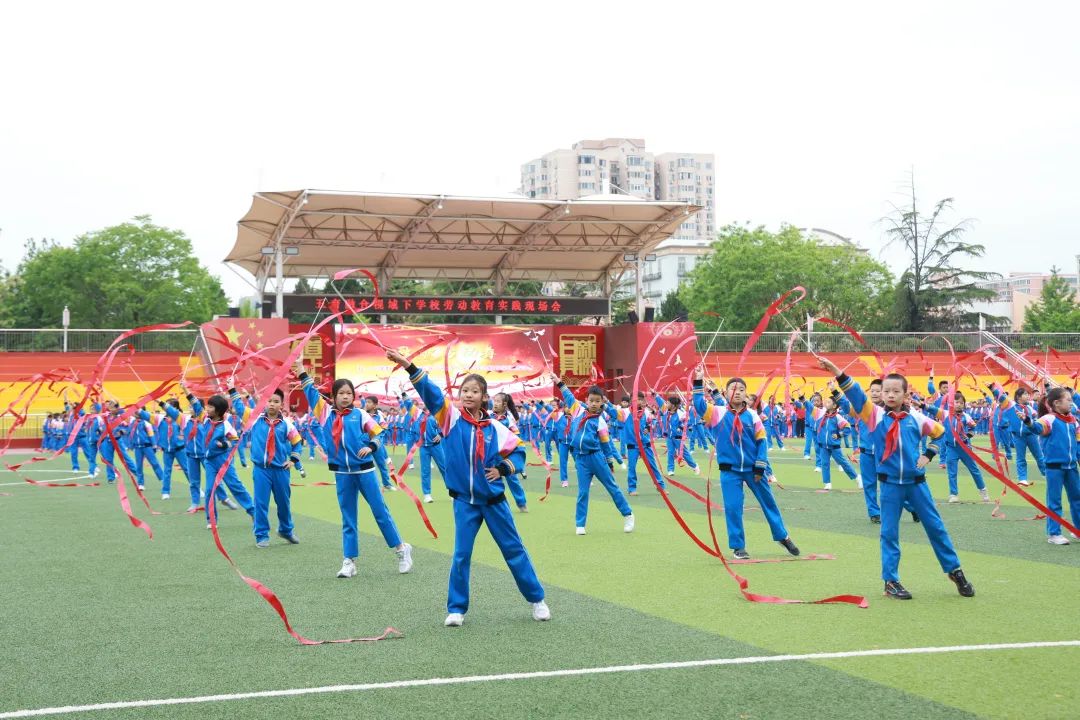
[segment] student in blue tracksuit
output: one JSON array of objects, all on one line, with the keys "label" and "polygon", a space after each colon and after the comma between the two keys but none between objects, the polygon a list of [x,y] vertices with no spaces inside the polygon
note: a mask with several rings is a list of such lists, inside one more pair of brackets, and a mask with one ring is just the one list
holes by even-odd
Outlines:
[{"label": "student in blue tracksuit", "polygon": [[776,403],[775,397],[771,397],[766,407],[762,409],[761,415],[764,426],[766,430],[768,450],[771,450],[774,440],[779,450],[784,451],[782,423],[783,425],[783,408]]},{"label": "student in blue tracksuit", "polygon": [[970,474],[983,501],[991,502],[979,467],[972,457],[972,451],[969,445],[969,438],[975,426],[975,422],[966,411],[966,398],[959,390],[953,394],[953,402],[951,410],[942,406],[947,387],[939,393],[934,405],[930,406],[928,414],[943,425],[945,432],[941,445],[947,449],[942,453],[945,457],[949,488],[948,503],[958,503],[958,468],[961,461]]},{"label": "student in blue tracksuit", "polygon": [[[608,421],[613,443],[619,455],[626,456],[626,450],[622,441],[623,421],[619,419],[619,413],[612,414],[611,409],[613,406],[609,403],[605,403],[605,410],[608,416]],[[625,402],[624,408],[629,406],[629,397],[624,397],[621,403]]]},{"label": "student in blue tracksuit", "polygon": [[[267,400],[264,412],[255,419],[247,433],[251,441],[250,455],[253,466],[254,508],[254,534],[257,548],[268,548],[270,543],[269,504],[272,495],[277,508],[278,522],[278,536],[290,544],[297,544],[291,512],[290,466],[299,462],[302,438],[291,420],[283,416],[284,392],[276,388]],[[254,408],[246,402],[234,388],[228,391],[235,413],[243,424],[247,424]]]},{"label": "student in blue tracksuit", "polygon": [[[157,442],[162,451],[163,487],[163,500],[171,487],[171,482],[174,464],[179,464],[190,489],[191,485],[184,451],[185,447],[185,437],[184,430],[179,417],[174,418],[164,412],[157,426]],[[179,401],[173,398],[160,405],[171,405],[179,412]],[[193,496],[196,504],[199,498]]]},{"label": "student in blue tracksuit", "polygon": [[838,410],[839,392],[835,397],[823,397],[823,411],[813,419],[813,429],[818,450],[818,465],[821,469],[823,488],[831,491],[831,467],[833,460],[861,489],[861,484],[856,472],[841,450],[841,436],[844,429],[851,425]]},{"label": "student in blue tracksuit", "polygon": [[424,412],[422,428],[423,428],[422,443],[419,451],[420,462],[421,485],[423,496],[423,502],[428,503],[434,502],[432,495],[431,482],[431,466],[433,460],[445,485],[447,472],[443,458],[442,445],[443,436],[438,424],[429,412]]},{"label": "student in blue tracksuit", "polygon": [[[1080,423],[1072,413],[1074,401],[1080,402],[1080,397],[1063,387],[1056,387],[1047,391],[1042,408],[1044,414],[1036,420],[1029,418],[1024,419],[1025,430],[1044,441],[1046,476],[1046,506],[1060,517],[1063,513],[1061,495],[1063,488],[1069,501],[1071,521],[1074,527],[1080,528],[1080,475],[1078,471],[1078,459],[1080,455]],[[1060,523],[1047,516],[1046,524],[1047,540],[1051,545],[1067,545],[1070,541],[1064,537]]]},{"label": "student in blue tracksuit", "polygon": [[354,407],[355,390],[351,380],[339,378],[332,384],[331,403],[323,398],[299,361],[294,369],[299,377],[313,417],[318,422],[319,442],[328,454],[329,469],[335,473],[337,497],[342,517],[343,564],[336,577],[349,579],[357,574],[355,561],[359,554],[357,531],[358,496],[362,494],[369,506],[385,542],[396,552],[399,573],[408,573],[412,567],[412,546],[402,540],[378,484],[373,456],[378,447],[383,429],[364,410]]},{"label": "student in blue tracksuit", "polygon": [[569,487],[568,476],[569,460],[572,454],[570,430],[571,429],[570,418],[566,408],[559,400],[560,406],[557,412],[557,416],[553,424],[553,435],[556,443],[559,457],[559,471],[561,487]]},{"label": "student in blue tracksuit", "polygon": [[740,378],[730,378],[725,386],[726,404],[721,406],[708,402],[704,390],[704,370],[700,366],[695,372],[693,401],[715,445],[728,534],[728,545],[736,559],[748,559],[743,521],[744,499],[744,485],[748,487],[758,501],[774,539],[793,556],[798,556],[801,552],[791,539],[766,478],[768,461],[766,431],[758,415],[746,403],[746,383]]},{"label": "student in blue tracksuit", "polygon": [[594,385],[588,389],[586,404],[580,403],[561,380],[553,375],[551,380],[557,384],[567,410],[570,444],[574,450],[578,489],[575,518],[576,534],[585,536],[591,483],[594,478],[600,481],[610,495],[616,507],[624,519],[623,532],[633,532],[635,521],[630,505],[614,480],[612,469],[614,461],[623,464],[611,444],[607,422],[603,415],[606,398],[602,389]]},{"label": "student in blue tracksuit", "polygon": [[[379,473],[383,490],[397,491],[397,485],[391,482],[390,471],[390,461],[386,447],[380,442],[378,449],[373,455],[374,462]],[[376,396],[367,396],[364,401],[364,409],[384,431],[388,428],[386,420],[379,410],[379,402]]]},{"label": "student in blue tracksuit", "polygon": [[[899,523],[903,500],[910,500],[918,511],[932,548],[942,569],[964,597],[974,597],[974,589],[963,573],[950,537],[938,512],[926,482],[925,468],[938,452],[936,442],[943,435],[944,429],[940,424],[907,405],[908,383],[904,376],[893,373],[884,378],[882,386],[883,408],[870,402],[859,385],[828,359],[819,356],[819,366],[834,374],[841,389],[860,418],[867,423],[872,434],[881,492],[882,523],[881,528],[882,576],[885,594],[896,599],[911,599],[911,594],[900,582],[898,571],[900,558]],[[930,440],[926,452],[919,454],[920,439],[925,436]]]},{"label": "student in blue tracksuit", "polygon": [[[249,515],[253,516],[254,510],[253,500],[238,476],[230,454],[232,446],[239,440],[237,431],[230,416],[228,400],[222,395],[214,394],[206,400],[203,416],[194,429],[194,453],[202,464],[206,479],[206,485],[203,494],[206,499],[205,508],[208,529],[217,522],[210,517],[217,517],[215,499],[210,498],[210,492],[216,482],[219,488],[224,485],[236,501]],[[188,400],[194,409],[195,397],[189,394]],[[221,473],[221,482],[216,480]]]},{"label": "student in blue tracksuit", "polygon": [[1002,416],[1007,423],[1011,437],[1011,443],[1015,450],[1016,458],[1017,485],[1028,486],[1033,484],[1029,476],[1027,454],[1030,450],[1040,474],[1046,477],[1046,469],[1041,446],[1037,438],[1024,430],[1025,421],[1033,418],[1036,414],[1030,407],[1030,394],[1026,388],[1017,388],[1012,398],[995,386],[991,386],[991,390],[1000,407]]},{"label": "student in blue tracksuit", "polygon": [[454,548],[449,580],[446,627],[461,626],[469,608],[471,559],[476,536],[482,524],[486,524],[502,554],[523,596],[531,604],[533,619],[540,621],[550,620],[551,614],[544,600],[544,592],[518,532],[506,499],[503,478],[521,471],[525,464],[525,453],[520,439],[487,414],[487,382],[481,375],[468,374],[460,384],[461,410],[429,379],[427,374],[397,352],[389,351],[387,357],[407,371],[414,387],[431,413],[444,437],[442,444],[447,472],[445,479],[452,501],[455,525]]},{"label": "student in blue tracksuit", "polygon": [[[685,410],[681,408],[682,400],[678,395],[670,395],[667,400],[667,405],[670,409],[667,420],[667,475],[671,478],[674,474],[676,460],[679,456],[693,470],[695,474],[700,475],[700,469],[690,452],[689,448],[684,442],[684,428],[688,423],[689,418]],[[662,406],[664,402],[663,398],[657,394],[655,400],[658,406]]]},{"label": "student in blue tracksuit", "polygon": [[[519,436],[523,443],[527,445],[527,440],[519,434],[520,427],[517,422],[521,419],[511,396],[505,393],[497,393],[490,401],[488,410],[493,418],[501,423],[515,435]],[[506,483],[520,512],[528,512],[526,494],[520,478],[516,472],[506,476]]]},{"label": "student in blue tracksuit", "polygon": [[[997,401],[993,401],[993,406],[991,412],[991,420],[992,432],[999,451],[1004,451],[1007,460],[1012,460],[1013,436],[1011,431],[1009,419],[1005,413],[1005,409],[1001,402]],[[987,402],[990,403],[991,399],[987,396]]]},{"label": "student in blue tracksuit", "polygon": [[84,449],[85,453],[88,458],[88,472],[91,478],[96,478],[98,475],[97,461],[98,449],[98,445],[101,439],[101,432],[102,424],[93,421],[100,416],[102,412],[102,407],[100,403],[94,403],[93,408],[93,412],[84,425],[85,430]]},{"label": "student in blue tracksuit", "polygon": [[805,426],[804,459],[810,460],[812,451],[815,465],[815,471],[820,472],[820,468],[818,464],[818,450],[814,429],[815,425],[813,417],[821,412],[822,400],[820,393],[814,393],[808,401],[804,396],[799,396],[799,402],[804,410],[805,414]]},{"label": "student in blue tracksuit", "polygon": [[[105,412],[98,418],[99,426],[97,433],[101,438],[100,449],[103,461],[106,465],[106,478],[108,483],[113,483],[120,472],[114,459],[118,453],[120,461],[129,473],[134,474],[134,462],[120,442],[119,438],[127,434],[127,428],[131,418],[122,419],[123,411],[116,401],[110,400],[105,403]],[[121,474],[121,483],[123,478]]]},{"label": "student in blue tracksuit", "polygon": [[[627,404],[617,407],[609,403],[606,408],[609,417],[615,416],[621,419],[622,446],[625,450],[626,463],[627,467],[628,495],[636,497],[638,484],[637,469],[639,457],[644,457],[645,462],[652,473],[661,489],[666,488],[666,482],[657,462],[651,442],[651,427],[653,418],[645,403],[645,396],[643,392],[638,392],[637,423],[638,431],[635,433],[635,423],[631,418],[632,409],[629,405],[629,397],[624,395],[623,402]],[[640,437],[641,448],[638,447],[638,432]]]},{"label": "student in blue tracksuit", "polygon": [[298,419],[298,428],[300,431],[303,439],[309,450],[309,459],[314,460],[316,456],[316,442],[315,437],[312,431],[311,417],[309,413],[305,413]]},{"label": "student in blue tracksuit", "polygon": [[80,472],[79,461],[79,451],[87,455],[88,469],[90,465],[90,459],[85,447],[86,429],[85,411],[80,409],[76,414],[73,405],[67,402],[65,392],[65,421],[63,427],[62,441],[58,444],[60,448],[66,443],[70,443],[67,450],[70,454],[73,472]]},{"label": "student in blue tracksuit", "polygon": [[[195,446],[195,435],[200,417],[203,415],[202,402],[196,399],[192,405],[192,415],[181,413],[179,400],[172,398],[163,403],[158,403],[170,422],[174,423],[181,442],[181,452],[177,453],[176,459],[182,466],[189,485],[190,504],[186,512],[195,513],[203,501],[201,461],[196,453]],[[231,509],[239,509],[238,505],[227,496],[223,487],[219,485],[216,495],[217,499]]]},{"label": "student in blue tracksuit", "polygon": [[554,430],[554,425],[557,415],[557,408],[551,404],[544,404],[544,412],[541,418],[541,426],[540,430],[542,439],[545,459],[549,464],[553,461],[552,445],[556,440]]},{"label": "student in blue tracksuit", "polygon": [[[400,401],[401,417],[401,431],[400,435],[406,455],[420,440],[419,413],[412,400],[403,393]],[[415,468],[415,459],[410,462],[408,470]]]},{"label": "student in blue tracksuit", "polygon": [[156,455],[156,439],[157,435],[156,426],[161,416],[153,416],[144,408],[140,408],[135,417],[130,435],[132,445],[134,449],[135,468],[138,486],[141,491],[145,487],[144,471],[144,463],[148,461],[155,475],[162,484],[163,497],[169,495],[170,489],[164,485],[164,474]]}]

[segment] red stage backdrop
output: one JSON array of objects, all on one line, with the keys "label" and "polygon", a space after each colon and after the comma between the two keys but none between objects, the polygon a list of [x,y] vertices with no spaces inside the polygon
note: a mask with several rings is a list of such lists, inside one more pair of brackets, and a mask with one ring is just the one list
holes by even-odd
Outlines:
[{"label": "red stage backdrop", "polygon": [[489,392],[508,392],[516,398],[552,398],[553,388],[540,375],[548,368],[555,367],[560,360],[569,366],[571,385],[588,380],[590,370],[602,349],[600,329],[575,327],[529,326],[379,326],[341,325],[336,340],[335,376],[352,379],[359,392],[395,400],[410,383],[402,372],[391,374],[393,367],[379,346],[369,340],[391,347],[408,356],[422,349],[428,347],[413,359],[417,366],[427,370],[434,381],[442,387],[447,386],[447,367],[451,384],[456,387],[467,373],[476,372],[487,378]]}]

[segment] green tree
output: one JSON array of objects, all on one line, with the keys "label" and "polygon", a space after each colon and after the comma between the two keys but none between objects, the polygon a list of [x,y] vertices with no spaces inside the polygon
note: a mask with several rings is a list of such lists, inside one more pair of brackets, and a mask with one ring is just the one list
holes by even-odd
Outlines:
[{"label": "green tree", "polygon": [[[770,304],[780,295],[797,286],[805,287],[807,294],[794,313],[796,319],[808,312],[816,317],[829,317],[862,330],[888,329],[894,279],[887,268],[853,245],[832,246],[804,236],[797,228],[786,226],[775,234],[765,229],[731,225],[721,229],[710,255],[698,262],[679,291],[679,296],[699,330],[715,330],[723,318],[725,330],[746,331],[755,327]],[[788,323],[776,317],[769,326],[769,330],[787,330]]]},{"label": "green tree", "polygon": [[1080,332],[1080,308],[1073,290],[1066,281],[1058,275],[1059,268],[1051,268],[1052,276],[1043,287],[1039,300],[1028,307],[1025,311],[1023,330],[1027,332]]},{"label": "green tree", "polygon": [[681,316],[688,316],[689,310],[679,296],[678,289],[668,293],[664,298],[659,308],[659,315],[657,320],[663,322],[671,321]]},{"label": "green tree", "polygon": [[228,304],[220,284],[194,256],[190,241],[183,232],[154,225],[149,216],[137,216],[133,221],[82,235],[69,247],[50,241],[27,241],[25,255],[16,271],[6,312],[12,327],[56,327],[60,325],[63,307],[69,306],[72,327],[127,328],[150,324],[188,320],[203,322],[228,311]]},{"label": "green tree", "polygon": [[965,242],[964,237],[971,229],[971,220],[962,220],[952,223],[948,219],[952,212],[953,198],[940,200],[927,216],[919,211],[913,178],[911,184],[911,206],[895,207],[893,214],[885,219],[890,245],[899,245],[905,250],[909,263],[894,290],[894,314],[897,331],[916,332],[963,329],[978,326],[979,314],[968,309],[972,303],[991,300],[995,295],[994,291],[978,287],[977,282],[999,278],[998,273],[971,270],[963,267],[964,263],[984,255],[984,245]]}]

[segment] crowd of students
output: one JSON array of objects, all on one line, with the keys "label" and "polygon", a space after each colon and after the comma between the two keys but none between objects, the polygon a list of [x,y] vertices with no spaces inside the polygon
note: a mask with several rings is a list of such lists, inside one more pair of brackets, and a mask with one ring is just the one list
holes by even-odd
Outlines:
[{"label": "crowd of students", "polygon": [[[743,522],[746,489],[760,505],[773,539],[791,555],[801,554],[786,527],[771,488],[776,481],[769,450],[786,451],[785,440],[803,439],[803,455],[821,475],[823,491],[831,491],[833,462],[862,490],[869,522],[879,524],[884,593],[899,600],[912,597],[899,580],[899,521],[905,509],[924,529],[943,570],[966,598],[974,595],[926,483],[926,468],[936,460],[947,472],[950,503],[959,501],[958,467],[963,464],[983,501],[990,498],[969,441],[977,435],[988,435],[1015,465],[1018,484],[1029,486],[1035,481],[1026,456],[1046,481],[1046,505],[1060,516],[1063,490],[1068,497],[1073,524],[1080,526],[1080,481],[1077,474],[1078,423],[1074,414],[1080,395],[1062,387],[1006,392],[994,384],[971,402],[946,381],[930,383],[922,396],[898,373],[874,380],[865,389],[824,357],[819,364],[835,376],[824,391],[797,397],[787,412],[774,396],[763,403],[739,377],[714,387],[698,368],[691,394],[643,392],[614,404],[604,389],[593,385],[580,399],[554,374],[549,378],[558,391],[550,401],[516,401],[506,393],[490,394],[483,376],[468,374],[453,394],[393,350],[386,356],[407,371],[414,393],[403,393],[396,407],[382,408],[377,397],[360,398],[351,380],[340,378],[325,397],[300,363],[294,369],[310,410],[300,414],[288,413],[282,389],[272,391],[256,419],[257,398],[237,388],[201,399],[181,385],[183,399],[173,398],[126,413],[114,400],[93,406],[88,415],[65,402],[65,411],[49,416],[44,425],[44,450],[69,449],[73,471],[80,471],[80,453],[96,478],[99,453],[111,484],[124,464],[144,490],[146,464],[161,484],[162,499],[170,499],[175,468],[187,479],[191,513],[203,509],[211,529],[219,500],[228,510],[243,510],[251,516],[256,547],[270,547],[270,500],[276,505],[277,535],[287,543],[298,544],[290,507],[290,472],[306,474],[301,459],[321,453],[334,477],[342,523],[342,563],[337,578],[355,577],[359,555],[358,512],[361,495],[402,574],[413,569],[412,546],[403,539],[382,494],[398,489],[388,449],[404,445],[411,468],[419,461],[423,502],[433,504],[432,465],[436,468],[452,501],[455,530],[445,625],[460,626],[470,605],[469,579],[473,546],[481,525],[487,525],[536,621],[551,618],[538,576],[517,530],[509,502],[528,513],[526,452],[530,445],[550,464],[557,456],[560,485],[567,488],[572,459],[577,483],[574,534],[586,536],[593,482],[599,481],[629,534],[637,523],[629,500],[640,492],[639,460],[664,492],[679,463],[701,474],[694,452],[700,449],[716,459],[729,547],[735,559],[750,559]],[[1045,531],[1051,545],[1069,545],[1059,524],[1048,518]],[[235,469],[234,455],[243,469],[251,465],[251,493]],[[658,439],[666,442],[666,466],[653,448]],[[614,472],[616,464],[627,472],[625,493]]]}]

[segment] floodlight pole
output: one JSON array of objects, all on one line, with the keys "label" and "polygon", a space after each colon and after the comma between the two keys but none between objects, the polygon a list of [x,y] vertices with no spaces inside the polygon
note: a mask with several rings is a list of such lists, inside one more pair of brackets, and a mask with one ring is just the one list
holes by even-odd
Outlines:
[{"label": "floodlight pole", "polygon": [[283,266],[283,254],[280,239],[275,249],[276,275],[276,317],[281,318],[284,316],[283,311],[283,291],[284,287]]},{"label": "floodlight pole", "polygon": [[68,330],[70,322],[70,314],[68,306],[65,305],[62,312],[63,340],[63,351],[65,354],[68,350]]}]

